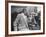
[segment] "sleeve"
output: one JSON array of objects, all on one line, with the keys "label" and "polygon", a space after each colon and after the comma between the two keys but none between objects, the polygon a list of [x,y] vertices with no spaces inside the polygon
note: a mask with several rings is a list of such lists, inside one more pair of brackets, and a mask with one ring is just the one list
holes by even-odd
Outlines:
[{"label": "sleeve", "polygon": [[14,22],[13,21],[14,31],[17,31],[17,27],[20,16],[18,15]]}]

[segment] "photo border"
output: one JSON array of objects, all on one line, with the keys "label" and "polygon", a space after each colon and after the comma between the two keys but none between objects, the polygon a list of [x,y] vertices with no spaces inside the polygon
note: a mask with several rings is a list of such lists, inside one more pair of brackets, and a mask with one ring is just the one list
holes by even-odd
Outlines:
[{"label": "photo border", "polygon": [[[33,2],[21,1],[5,1],[5,36],[19,36],[28,35],[34,35],[45,34],[45,3],[43,2]],[[32,4],[42,4],[43,6],[43,32],[39,33],[34,33],[22,34],[11,34],[9,35],[8,32],[8,3],[21,3]]]}]

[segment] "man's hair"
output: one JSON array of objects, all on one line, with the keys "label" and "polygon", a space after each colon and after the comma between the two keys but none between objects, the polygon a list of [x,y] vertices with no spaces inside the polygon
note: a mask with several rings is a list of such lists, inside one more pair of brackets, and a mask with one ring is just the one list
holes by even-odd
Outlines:
[{"label": "man's hair", "polygon": [[23,10],[19,13],[24,13],[24,8]]}]

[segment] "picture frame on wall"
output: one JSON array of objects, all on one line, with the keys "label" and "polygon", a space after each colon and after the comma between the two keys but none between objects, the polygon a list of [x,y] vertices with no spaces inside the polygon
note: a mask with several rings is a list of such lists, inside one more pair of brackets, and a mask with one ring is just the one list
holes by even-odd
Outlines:
[{"label": "picture frame on wall", "polygon": [[24,1],[26,2],[22,1],[7,1],[5,4],[5,35],[12,36],[16,36],[27,35],[31,35],[44,34],[45,32],[45,3],[43,2],[28,2]]}]

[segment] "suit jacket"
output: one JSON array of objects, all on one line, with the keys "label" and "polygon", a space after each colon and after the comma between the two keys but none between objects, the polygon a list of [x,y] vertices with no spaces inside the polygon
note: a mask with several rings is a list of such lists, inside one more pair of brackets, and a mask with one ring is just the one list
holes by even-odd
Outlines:
[{"label": "suit jacket", "polygon": [[27,18],[22,12],[20,15],[19,13],[13,24],[14,26],[14,31],[20,31],[23,30],[21,31],[28,30]]}]

